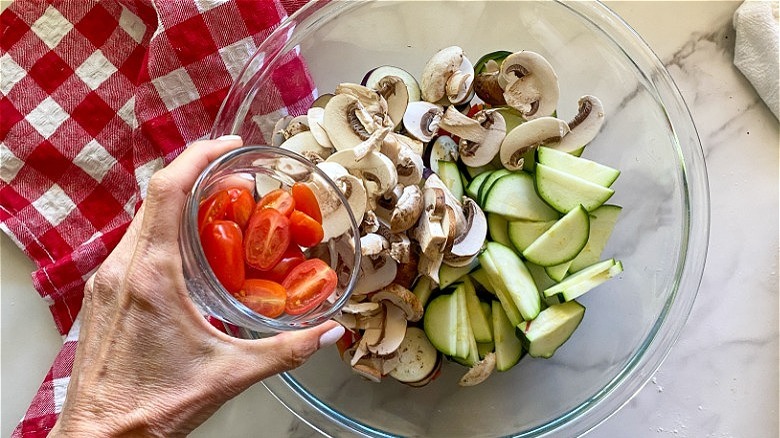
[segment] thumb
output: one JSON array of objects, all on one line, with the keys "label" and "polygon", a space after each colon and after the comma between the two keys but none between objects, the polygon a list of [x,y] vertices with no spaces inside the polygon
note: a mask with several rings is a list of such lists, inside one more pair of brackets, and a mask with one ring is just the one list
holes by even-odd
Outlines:
[{"label": "thumb", "polygon": [[281,333],[269,338],[257,340],[237,340],[235,345],[239,351],[239,361],[244,363],[238,368],[248,373],[245,377],[251,384],[276,374],[294,369],[302,365],[318,350],[334,344],[346,333],[344,327],[334,321],[328,321],[320,325],[303,330]]}]

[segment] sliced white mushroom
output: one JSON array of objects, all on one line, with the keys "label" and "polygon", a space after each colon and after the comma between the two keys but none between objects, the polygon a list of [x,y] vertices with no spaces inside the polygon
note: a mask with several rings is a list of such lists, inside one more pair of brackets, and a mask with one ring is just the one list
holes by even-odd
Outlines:
[{"label": "sliced white mushroom", "polygon": [[444,113],[444,111],[440,105],[424,101],[419,101],[415,102],[410,102],[403,117],[403,126],[410,135],[423,142],[429,142],[438,131],[440,122]]},{"label": "sliced white mushroom", "polygon": [[467,266],[478,255],[484,245],[488,230],[486,217],[483,212],[471,198],[463,197],[463,208],[467,223],[466,228],[456,239],[450,251],[445,254],[444,259],[444,263],[453,266]]},{"label": "sliced white mushroom", "polygon": [[451,208],[456,220],[456,231],[458,235],[465,230],[466,220],[460,200],[456,198],[443,182],[439,176],[435,174],[430,174],[423,185],[424,195],[427,188],[436,188],[442,190],[445,196],[445,204]]},{"label": "sliced white mushroom", "polygon": [[381,311],[381,307],[379,303],[369,302],[361,302],[359,303],[351,301],[344,305],[341,310],[345,314],[357,315],[364,316],[372,316]]},{"label": "sliced white mushroom", "polygon": [[449,135],[439,135],[436,139],[430,146],[429,155],[429,167],[433,173],[438,173],[439,169],[439,161],[457,161],[459,156],[458,145]]},{"label": "sliced white mushroom", "polygon": [[395,277],[397,272],[397,263],[387,254],[380,254],[379,256],[371,257],[362,257],[361,262],[359,275],[352,295],[363,295],[371,293],[383,288],[391,283]]},{"label": "sliced white mushroom", "polygon": [[391,133],[391,135],[398,141],[408,146],[412,151],[418,155],[422,156],[424,152],[425,144],[421,141],[414,138],[409,137],[405,135],[397,133]]},{"label": "sliced white mushroom", "polygon": [[341,83],[336,87],[335,94],[347,94],[357,98],[367,113],[370,114],[372,122],[381,126],[388,109],[387,102],[382,95],[373,89],[359,84],[351,83]]},{"label": "sliced white mushroom", "polygon": [[459,384],[461,386],[473,386],[483,382],[492,374],[496,367],[496,360],[494,351],[486,354],[485,358],[470,368],[468,372],[460,379]]},{"label": "sliced white mushroom", "polygon": [[278,147],[288,138],[288,134],[286,129],[290,122],[293,118],[293,116],[287,115],[278,120],[275,124],[273,130],[273,134],[271,138],[271,146]]},{"label": "sliced white mushroom", "polygon": [[398,136],[386,136],[382,143],[381,152],[391,160],[395,165],[399,184],[408,185],[418,184],[422,178],[423,170],[424,167],[421,155],[416,153],[412,148],[405,143],[398,140]]},{"label": "sliced white mushroom", "polygon": [[353,371],[359,375],[371,381],[376,383],[380,383],[382,379],[382,370],[374,367],[373,364],[362,363],[358,363],[352,366]]},{"label": "sliced white mushroom", "polygon": [[403,119],[403,117],[410,99],[407,87],[403,79],[397,76],[389,75],[381,78],[373,87],[387,102],[387,114],[392,121],[394,126],[399,126]]},{"label": "sliced white mushroom", "polygon": [[395,204],[390,216],[389,224],[391,233],[399,233],[407,231],[414,226],[422,213],[423,207],[422,190],[416,185],[409,185],[404,187],[402,192]]},{"label": "sliced white mushroom", "polygon": [[352,148],[369,138],[370,133],[365,127],[363,122],[358,114],[365,110],[356,97],[348,94],[338,94],[329,100],[325,107],[323,117],[322,125],[326,132],[334,147],[339,151]]},{"label": "sliced white mushroom", "polygon": [[499,152],[503,141],[506,136],[506,123],[504,118],[500,112],[493,110],[482,110],[474,116],[486,133],[481,141],[472,141],[462,137],[459,147],[459,153],[462,162],[468,166],[475,167],[483,166],[491,162]]},{"label": "sliced white mushroom", "polygon": [[422,253],[430,257],[435,257],[442,254],[442,250],[447,240],[448,235],[443,228],[441,219],[437,220],[432,219],[428,211],[423,210],[416,226],[411,230],[412,236],[418,243]]},{"label": "sliced white mushroom", "polygon": [[388,158],[382,154],[377,152],[370,152],[364,157],[358,160],[352,150],[342,150],[331,155],[326,161],[340,164],[349,171],[349,173],[361,179],[366,190],[369,203],[370,209],[374,209],[378,198],[396,186],[398,182],[398,176],[393,162]]},{"label": "sliced white mushroom", "polygon": [[415,77],[405,70],[394,66],[384,65],[371,70],[365,76],[362,82],[368,87],[378,89],[377,85],[384,77],[391,76],[399,77],[405,83],[410,101],[420,101],[420,87]]},{"label": "sliced white mushroom", "polygon": [[366,256],[376,256],[389,249],[390,245],[389,241],[379,234],[373,233],[362,235],[360,239],[361,243],[361,255]]},{"label": "sliced white mushroom", "polygon": [[437,102],[445,97],[447,82],[452,75],[458,71],[463,62],[464,54],[462,48],[456,46],[452,46],[443,49],[433,55],[424,66],[420,83],[421,89],[422,99],[429,102]]},{"label": "sliced white mushroom", "polygon": [[453,106],[449,106],[445,112],[440,122],[440,127],[457,136],[462,139],[478,143],[483,141],[488,131],[476,120],[469,117],[459,111]]},{"label": "sliced white mushroom", "polygon": [[352,149],[356,160],[360,160],[370,153],[380,151],[387,135],[391,130],[391,128],[388,127],[384,128],[380,128],[374,131],[369,137],[369,138],[357,145]]},{"label": "sliced white mushroom", "polygon": [[[406,264],[410,262],[412,258],[411,242],[408,236],[404,233],[394,233],[390,242],[390,256],[400,264]],[[416,265],[415,267],[415,274],[416,272]]]},{"label": "sliced white mushroom", "polygon": [[292,118],[285,129],[286,138],[289,138],[303,132],[309,131],[308,119],[306,115],[300,115]]},{"label": "sliced white mushroom", "polygon": [[586,95],[580,98],[578,102],[578,113],[568,124],[570,131],[557,143],[551,143],[549,146],[562,151],[569,152],[573,152],[585,146],[593,140],[600,130],[604,122],[605,116],[604,108],[602,102],[595,96]]},{"label": "sliced white mushroom", "polygon": [[320,95],[313,101],[311,107],[313,107],[324,108],[329,100],[335,95],[331,93],[325,93]]},{"label": "sliced white mushroom", "polygon": [[368,346],[369,351],[378,355],[388,355],[396,351],[403,340],[406,332],[407,322],[405,311],[390,302],[383,302],[384,311],[385,317],[383,331],[381,340],[377,344]]},{"label": "sliced white mushroom", "polygon": [[503,95],[504,91],[499,82],[499,69],[498,65],[494,60],[490,60],[492,66],[494,66],[495,70],[488,71],[487,64],[485,70],[476,76],[474,80],[473,87],[476,95],[486,103],[492,106],[501,106],[506,105],[506,101]]},{"label": "sliced white mushroom", "polygon": [[[313,184],[310,185],[319,203],[323,219],[324,241],[341,235],[349,229],[350,223],[348,210],[342,205],[340,199],[327,183],[317,175],[313,174]],[[346,199],[356,221],[362,221],[368,202],[366,191],[360,179],[352,175],[342,166],[337,163],[329,162],[324,162],[316,165],[335,183]]]},{"label": "sliced white mushroom", "polygon": [[280,146],[281,149],[289,150],[297,153],[316,163],[325,160],[331,155],[332,149],[329,147],[323,147],[317,140],[313,132],[311,131],[305,131],[290,137],[284,142]]},{"label": "sliced white mushroom", "polygon": [[307,112],[307,118],[310,131],[318,143],[325,148],[332,149],[333,145],[328,136],[323,126],[324,120],[324,108],[312,106]]},{"label": "sliced white mushroom", "polygon": [[371,298],[371,302],[377,302],[388,301],[402,310],[405,315],[406,319],[413,322],[418,321],[422,318],[424,310],[422,304],[414,293],[402,286],[395,283],[391,283],[374,294]]},{"label": "sliced white mushroom", "polygon": [[446,97],[452,105],[459,105],[467,102],[470,98],[473,89],[474,73],[474,67],[468,58],[464,54],[461,64],[456,72],[453,73],[447,80],[445,85]]},{"label": "sliced white mushroom", "polygon": [[502,63],[498,79],[499,83],[504,90],[504,97],[507,104],[516,109],[528,120],[544,116],[548,116],[554,112],[557,106],[559,95],[558,78],[553,68],[547,60],[537,53],[529,51],[521,51],[507,56]]},{"label": "sliced white mushroom", "polygon": [[439,273],[444,257],[443,253],[438,253],[431,256],[422,253],[419,258],[418,269],[419,274],[430,278],[432,282],[438,285],[440,281],[439,277]]},{"label": "sliced white mushroom", "polygon": [[358,228],[362,236],[369,233],[376,233],[379,229],[379,220],[376,214],[373,210],[367,210],[363,216],[363,220]]},{"label": "sliced white mushroom", "polygon": [[553,144],[559,142],[569,131],[568,125],[565,121],[552,117],[542,117],[524,123],[518,126],[508,133],[502,143],[500,149],[500,160],[504,167],[509,170],[518,170],[523,167],[524,155],[542,145]]}]

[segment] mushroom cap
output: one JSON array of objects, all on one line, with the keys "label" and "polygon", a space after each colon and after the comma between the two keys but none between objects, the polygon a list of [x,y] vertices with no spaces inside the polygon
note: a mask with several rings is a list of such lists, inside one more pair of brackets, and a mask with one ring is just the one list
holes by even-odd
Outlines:
[{"label": "mushroom cap", "polygon": [[483,382],[492,374],[496,367],[496,358],[494,352],[490,352],[485,355],[485,358],[470,368],[468,372],[460,379],[459,384],[461,386],[473,386]]},{"label": "mushroom cap", "polygon": [[460,105],[470,100],[473,90],[473,84],[475,76],[474,72],[474,68],[470,60],[463,55],[461,64],[456,72],[453,73],[447,80],[445,84],[446,97],[452,105]]},{"label": "mushroom cap", "polygon": [[370,134],[366,130],[356,113],[362,107],[356,97],[348,94],[338,94],[329,100],[325,107],[322,125],[334,147],[339,151],[352,148],[364,141]]},{"label": "mushroom cap", "polygon": [[310,131],[318,143],[325,148],[332,149],[333,145],[328,136],[323,126],[324,114],[324,107],[316,107],[312,106],[307,112],[307,119]]},{"label": "mushroom cap", "polygon": [[441,106],[436,104],[424,101],[409,102],[403,117],[403,126],[410,135],[423,142],[429,142],[438,130],[440,121],[444,112]]},{"label": "mushroom cap", "polygon": [[544,57],[537,53],[529,51],[521,51],[509,55],[502,63],[498,78],[499,83],[504,90],[504,96],[506,103],[521,112],[527,120],[550,115],[556,110],[559,94],[559,86],[557,76],[552,66]]},{"label": "mushroom cap", "polygon": [[374,294],[371,298],[371,302],[380,302],[386,300],[398,307],[404,312],[407,320],[414,322],[418,321],[422,318],[424,310],[422,304],[415,294],[406,288],[395,283],[391,283],[386,286]]},{"label": "mushroom cap", "polygon": [[404,113],[410,100],[407,87],[403,79],[397,76],[390,75],[382,78],[378,81],[374,88],[387,102],[387,115],[392,121],[394,126],[399,126],[402,122]]},{"label": "mushroom cap", "polygon": [[500,159],[505,168],[511,170],[518,170],[522,168],[523,164],[522,158],[525,153],[536,148],[541,145],[556,143],[570,131],[568,125],[565,121],[552,117],[542,117],[537,119],[531,120],[518,126],[507,134],[500,147]]},{"label": "mushroom cap", "polygon": [[420,83],[421,89],[422,99],[429,102],[438,102],[446,95],[446,83],[450,76],[458,70],[462,63],[464,55],[462,48],[455,46],[451,46],[443,49],[433,55],[428,61],[423,69],[422,75]]},{"label": "mushroom cap", "polygon": [[597,97],[589,95],[584,95],[578,101],[578,113],[568,124],[570,132],[563,136],[560,142],[548,144],[551,147],[566,152],[573,152],[587,145],[593,140],[600,130],[605,120],[605,111],[602,103]]},{"label": "mushroom cap", "polygon": [[[402,192],[397,201],[390,217],[390,230],[394,233],[401,233],[410,229],[414,226],[423,210],[423,197],[421,189],[416,185],[409,185],[404,187]],[[442,202],[444,201],[442,195]]]},{"label": "mushroom cap", "polygon": [[484,245],[488,230],[487,221],[484,213],[472,198],[464,197],[463,208],[467,223],[466,228],[456,239],[450,252],[445,255],[445,263],[452,258],[469,258],[477,255]]},{"label": "mushroom cap", "polygon": [[323,147],[317,140],[313,132],[311,131],[304,131],[290,137],[280,145],[280,148],[292,151],[307,157],[311,154],[318,156],[323,160],[329,157],[332,151],[330,147]]},{"label": "mushroom cap", "polygon": [[386,300],[382,302],[385,312],[385,318],[381,340],[377,344],[368,346],[370,352],[379,355],[386,355],[394,353],[403,341],[406,331],[407,325],[406,312],[397,306]]},{"label": "mushroom cap", "polygon": [[484,119],[480,126],[487,131],[481,141],[477,142],[461,140],[459,147],[459,153],[462,162],[468,166],[473,167],[483,166],[491,162],[499,152],[503,141],[506,136],[506,123],[504,117],[500,112],[493,110],[483,110],[474,115],[478,119]]},{"label": "mushroom cap", "polygon": [[362,158],[358,160],[353,150],[342,150],[331,155],[326,161],[341,164],[351,174],[363,180],[364,185],[369,198],[375,198],[386,193],[398,184],[398,177],[395,165],[389,158],[379,152],[373,151],[367,154]]},{"label": "mushroom cap", "polygon": [[453,106],[448,106],[440,122],[440,127],[453,134],[463,139],[479,143],[485,138],[486,131],[477,120],[470,118],[459,111]]},{"label": "mushroom cap", "polygon": [[397,263],[388,254],[384,254],[374,257],[362,257],[359,276],[352,295],[363,295],[371,293],[381,289],[390,284],[396,276],[397,270]]}]

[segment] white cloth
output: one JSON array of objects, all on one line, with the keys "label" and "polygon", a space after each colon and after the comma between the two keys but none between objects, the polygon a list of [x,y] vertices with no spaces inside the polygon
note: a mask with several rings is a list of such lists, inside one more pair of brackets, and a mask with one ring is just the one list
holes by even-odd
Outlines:
[{"label": "white cloth", "polygon": [[736,33],[734,64],[750,82],[767,105],[777,118],[779,113],[778,92],[780,80],[780,56],[778,52],[779,38],[778,1],[766,1],[746,0],[736,11],[733,18],[733,23]]}]

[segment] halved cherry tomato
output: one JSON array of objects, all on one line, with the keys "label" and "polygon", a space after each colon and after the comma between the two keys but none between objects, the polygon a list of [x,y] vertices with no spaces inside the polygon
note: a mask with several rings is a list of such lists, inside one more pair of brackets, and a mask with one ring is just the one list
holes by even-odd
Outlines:
[{"label": "halved cherry tomato", "polygon": [[247,279],[238,292],[234,294],[236,299],[255,312],[270,318],[274,318],[280,316],[284,311],[287,297],[285,288],[280,284],[273,281],[261,279]]},{"label": "halved cherry tomato", "polygon": [[227,191],[230,198],[230,202],[227,207],[225,215],[226,219],[236,222],[242,230],[245,229],[253,210],[255,206],[254,198],[248,190],[241,188],[232,188]]},{"label": "halved cherry tomato", "polygon": [[235,222],[224,220],[216,220],[205,225],[201,235],[201,242],[204,253],[211,268],[217,278],[226,290],[232,293],[238,291],[244,282],[245,276],[242,242],[242,231]]},{"label": "halved cherry tomato", "polygon": [[360,336],[356,333],[349,330],[346,330],[343,336],[336,342],[336,346],[340,356],[343,358],[345,351],[351,347],[360,340]]},{"label": "halved cherry tomato", "polygon": [[321,242],[324,236],[324,231],[322,225],[306,214],[298,210],[294,210],[290,217],[290,226],[291,238],[295,244],[305,247],[311,247]]},{"label": "halved cherry tomato", "polygon": [[309,186],[303,183],[297,182],[292,185],[291,189],[292,195],[295,201],[295,208],[311,217],[320,224],[322,224],[322,216],[320,207],[316,196]]},{"label": "halved cherry tomato", "polygon": [[337,283],[337,277],[335,271],[321,259],[309,259],[294,268],[288,275],[282,283],[287,291],[287,302],[285,308],[286,314],[295,315],[305,313],[319,305],[335,290]]},{"label": "halved cherry tomato", "polygon": [[230,196],[226,190],[222,190],[211,195],[200,203],[198,215],[198,227],[200,233],[208,223],[224,218],[228,205],[230,202]]},{"label": "halved cherry tomato", "polygon": [[263,208],[271,208],[275,209],[284,215],[289,217],[295,207],[295,201],[290,193],[283,189],[275,189],[265,195],[258,201],[257,206],[258,209]]},{"label": "halved cherry tomato", "polygon": [[245,233],[244,245],[246,263],[258,270],[267,271],[274,267],[281,259],[290,242],[290,220],[284,215],[274,208],[256,208],[251,217]]},{"label": "halved cherry tomato", "polygon": [[282,282],[284,279],[294,267],[306,260],[306,257],[299,247],[294,244],[290,244],[279,261],[274,267],[267,271],[261,271],[253,269],[249,265],[246,276],[248,278],[255,278],[266,279],[278,282]]}]

